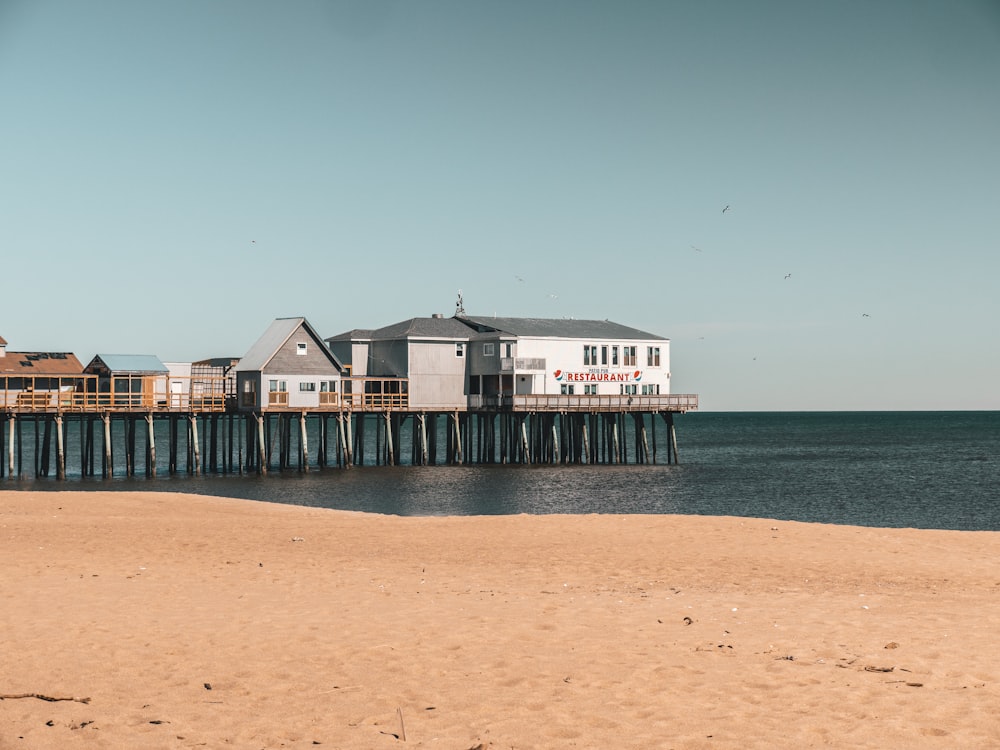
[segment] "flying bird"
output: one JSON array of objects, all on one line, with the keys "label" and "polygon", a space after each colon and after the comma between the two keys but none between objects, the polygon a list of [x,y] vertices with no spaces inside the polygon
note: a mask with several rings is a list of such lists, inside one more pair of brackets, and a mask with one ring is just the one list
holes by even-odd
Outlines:
[{"label": "flying bird", "polygon": [[730,207],[731,206],[727,204],[722,210],[722,213],[724,213],[728,211]]},{"label": "flying bird", "polygon": [[703,252],[701,249],[692,245],[691,244],[691,248],[697,252]]},{"label": "flying bird", "polygon": [[866,313],[862,313],[862,317],[870,318],[871,317],[870,315]]},{"label": "flying bird", "polygon": [[515,279],[519,282],[523,283],[524,281],[524,279],[519,276],[515,275]]},{"label": "flying bird", "polygon": [[792,275],[793,274],[789,273],[784,276],[785,280],[786,279],[790,278]]}]

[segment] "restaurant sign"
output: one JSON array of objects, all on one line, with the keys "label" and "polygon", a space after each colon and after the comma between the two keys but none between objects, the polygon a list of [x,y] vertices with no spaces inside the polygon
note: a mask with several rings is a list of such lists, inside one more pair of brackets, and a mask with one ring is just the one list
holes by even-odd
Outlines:
[{"label": "restaurant sign", "polygon": [[606,369],[596,369],[586,372],[574,371],[565,371],[558,369],[552,374],[557,382],[586,382],[590,383],[603,382],[639,382],[642,377],[642,371],[638,370],[626,372],[610,372]]}]

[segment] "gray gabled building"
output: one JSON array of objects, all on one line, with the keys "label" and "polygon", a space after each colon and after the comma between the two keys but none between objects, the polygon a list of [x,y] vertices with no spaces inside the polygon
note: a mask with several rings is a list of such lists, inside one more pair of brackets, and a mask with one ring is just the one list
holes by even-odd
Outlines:
[{"label": "gray gabled building", "polygon": [[454,318],[433,315],[429,317],[416,317],[377,329],[358,329],[325,339],[331,350],[349,368],[356,388],[370,389],[392,387],[392,379],[402,379],[401,388],[407,388],[407,402],[410,409],[446,410],[466,408],[467,353],[470,340],[476,333]]},{"label": "gray gabled building", "polygon": [[277,318],[234,367],[239,409],[257,411],[291,409],[302,411],[338,409],[342,387],[343,365],[304,317]]}]

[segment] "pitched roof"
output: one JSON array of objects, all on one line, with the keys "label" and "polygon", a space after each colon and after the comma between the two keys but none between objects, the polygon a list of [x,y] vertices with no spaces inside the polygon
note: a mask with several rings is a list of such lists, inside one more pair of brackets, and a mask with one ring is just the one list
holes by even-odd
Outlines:
[{"label": "pitched roof", "polygon": [[564,338],[618,340],[668,340],[664,337],[607,320],[590,320],[463,316],[455,318],[481,332],[492,331],[507,333],[523,337]]},{"label": "pitched roof", "polygon": [[324,343],[317,333],[304,317],[276,318],[266,331],[251,347],[235,367],[236,371],[263,371],[267,364],[288,340],[301,326],[322,350],[327,357],[341,372],[345,369],[343,365]]},{"label": "pitched roof", "polygon": [[370,340],[374,329],[353,329],[327,338],[326,337],[325,342],[356,341],[365,341]]},{"label": "pitched roof", "polygon": [[102,364],[108,370],[112,372],[151,373],[170,373],[168,369],[156,355],[120,354],[97,354],[87,366],[88,371]]},{"label": "pitched roof", "polygon": [[239,357],[214,357],[196,361],[191,363],[193,365],[227,368],[231,367],[239,361]]},{"label": "pitched roof", "polygon": [[9,375],[39,376],[50,375],[74,375],[83,373],[83,366],[74,354],[58,352],[6,352],[5,356],[0,357],[0,374]]},{"label": "pitched roof", "polygon": [[416,317],[371,331],[371,338],[377,340],[400,338],[417,338],[459,340],[465,341],[474,335],[470,328],[454,318],[432,317]]}]

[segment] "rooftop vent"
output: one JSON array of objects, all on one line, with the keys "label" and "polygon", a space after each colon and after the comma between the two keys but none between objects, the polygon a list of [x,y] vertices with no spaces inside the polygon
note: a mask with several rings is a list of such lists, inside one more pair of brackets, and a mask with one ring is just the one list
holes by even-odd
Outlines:
[{"label": "rooftop vent", "polygon": [[441,319],[444,317],[443,314],[439,313],[433,313],[431,317],[435,319]]}]

